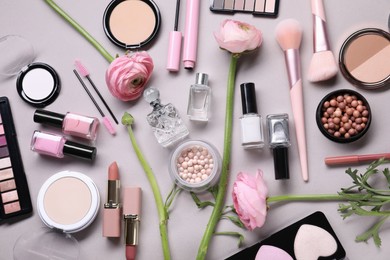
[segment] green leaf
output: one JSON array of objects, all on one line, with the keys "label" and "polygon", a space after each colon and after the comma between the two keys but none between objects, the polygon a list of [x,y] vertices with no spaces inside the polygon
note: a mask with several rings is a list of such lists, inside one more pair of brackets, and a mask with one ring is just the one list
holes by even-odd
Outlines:
[{"label": "green leaf", "polygon": [[193,199],[197,206],[197,207],[202,209],[208,206],[210,206],[214,207],[215,205],[216,204],[210,201],[201,201],[197,196],[195,193],[192,192],[190,193]]},{"label": "green leaf", "polygon": [[237,237],[239,241],[238,242],[238,247],[241,247],[244,241],[244,237],[241,233],[235,232],[217,232],[213,234],[216,235],[222,235],[233,236]]},{"label": "green leaf", "polygon": [[387,219],[390,216],[387,216],[382,218],[368,230],[364,233],[358,236],[357,236],[355,240],[358,242],[366,242],[372,237],[376,246],[379,247],[381,246],[381,240],[379,234],[379,230],[380,228]]},{"label": "green leaf", "polygon": [[223,216],[220,218],[224,219],[228,219],[229,220],[235,225],[241,228],[245,228],[245,226],[237,216]]},{"label": "green leaf", "polygon": [[383,171],[383,175],[384,175],[389,185],[389,189],[390,187],[390,172],[388,168],[385,168]]}]

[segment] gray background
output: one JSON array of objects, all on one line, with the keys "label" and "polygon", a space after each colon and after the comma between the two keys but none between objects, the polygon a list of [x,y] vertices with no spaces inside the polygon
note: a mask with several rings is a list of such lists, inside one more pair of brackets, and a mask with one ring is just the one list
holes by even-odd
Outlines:
[{"label": "gray background", "polygon": [[[350,178],[344,173],[345,167],[327,167],[323,161],[324,157],[351,154],[379,153],[388,151],[388,131],[390,120],[386,113],[389,109],[389,93],[386,89],[373,91],[359,90],[369,101],[373,112],[373,121],[369,131],[363,140],[350,144],[336,144],[323,137],[315,123],[315,110],[320,99],[329,92],[341,88],[356,89],[339,74],[335,80],[326,83],[314,84],[308,82],[306,73],[312,54],[312,21],[310,1],[306,0],[281,1],[279,18],[275,19],[255,17],[249,14],[222,15],[210,12],[208,1],[202,1],[199,34],[198,60],[194,71],[185,71],[182,66],[179,73],[170,73],[165,69],[168,38],[168,33],[173,29],[175,1],[156,1],[162,14],[162,26],[157,38],[148,50],[154,61],[155,69],[149,85],[160,88],[163,103],[172,102],[179,110],[190,131],[191,138],[208,140],[222,152],[226,86],[229,58],[228,53],[218,49],[213,33],[224,19],[231,18],[251,23],[263,32],[264,41],[259,52],[242,57],[239,62],[236,84],[252,81],[256,83],[259,113],[264,117],[268,114],[287,112],[292,119],[288,83],[283,54],[274,37],[275,25],[284,18],[297,18],[305,29],[301,47],[309,171],[310,179],[308,183],[302,182],[293,119],[290,124],[292,145],[289,151],[291,179],[287,181],[274,181],[272,153],[267,148],[260,152],[243,150],[240,146],[239,118],[241,114],[240,88],[236,88],[235,101],[231,172],[226,203],[231,204],[231,188],[238,171],[254,173],[258,169],[262,169],[269,188],[269,195],[319,193],[334,193],[351,184]],[[151,111],[149,105],[141,99],[135,102],[122,102],[112,97],[105,86],[104,76],[108,63],[90,44],[42,1],[0,0],[0,35],[15,34],[21,35],[33,44],[37,53],[36,61],[46,62],[58,70],[62,83],[62,90],[58,100],[46,109],[58,112],[68,111],[101,117],[73,73],[74,60],[79,58],[89,70],[93,79],[119,119],[125,110],[132,113],[136,119],[135,133],[139,144],[155,172],[164,198],[173,186],[167,168],[167,161],[170,151],[158,145],[144,117]],[[117,126],[117,134],[114,138],[102,127],[97,141],[98,155],[94,163],[86,162],[70,158],[62,160],[40,156],[29,149],[32,132],[36,129],[50,129],[33,123],[32,116],[35,109],[22,101],[15,90],[15,77],[0,79],[0,95],[10,99],[19,142],[35,210],[36,197],[43,182],[53,174],[63,170],[71,170],[83,172],[92,178],[98,186],[103,203],[106,195],[107,168],[112,161],[117,161],[120,168],[122,186],[138,185],[143,188],[142,221],[138,259],[162,259],[162,254],[158,226],[158,218],[151,189],[130,144],[126,130],[122,125]],[[385,224],[381,233],[383,245],[379,250],[370,240],[367,244],[354,242],[355,236],[363,232],[373,224],[375,219],[367,217],[353,217],[343,220],[337,211],[338,206],[336,202],[294,203],[271,206],[265,226],[252,232],[242,231],[246,239],[244,245],[250,245],[318,210],[325,213],[343,245],[350,259],[388,259],[390,252],[390,236],[389,223]],[[360,28],[375,27],[387,30],[387,20],[390,9],[390,0],[367,1],[363,0],[329,0],[325,2],[331,46],[336,56],[344,38]],[[172,259],[194,259],[212,208],[198,210],[188,193],[184,192],[174,202],[168,226]],[[110,42],[103,32],[102,15],[109,1],[77,0],[57,0],[58,4],[91,33],[112,55],[125,53]],[[101,238],[102,210],[92,225],[74,236],[79,240],[82,249],[83,259],[124,259],[123,236],[120,241]],[[195,72],[208,73],[213,94],[212,101],[212,120],[206,125],[196,125],[185,116],[189,86],[195,81]],[[22,234],[31,232],[44,225],[34,210],[33,216],[20,222],[1,224],[0,229],[0,259],[12,259],[14,241]],[[236,238],[217,236],[212,239],[207,259],[221,259],[238,251]],[[217,231],[241,231],[227,221],[220,221]],[[182,1],[179,30],[184,31],[185,1]],[[366,166],[360,164],[359,169],[364,170]]]}]

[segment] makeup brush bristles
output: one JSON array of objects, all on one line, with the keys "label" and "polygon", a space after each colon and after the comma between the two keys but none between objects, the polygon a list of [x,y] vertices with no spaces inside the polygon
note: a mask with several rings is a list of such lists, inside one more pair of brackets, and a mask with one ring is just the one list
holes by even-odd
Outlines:
[{"label": "makeup brush bristles", "polygon": [[275,36],[281,48],[285,51],[289,49],[299,49],[301,43],[302,35],[302,28],[300,24],[297,20],[293,19],[285,19],[278,24],[275,30]]},{"label": "makeup brush bristles", "polygon": [[312,82],[317,82],[327,80],[333,77],[337,74],[338,70],[338,65],[337,65],[335,57],[332,51],[328,50],[326,51],[322,51],[313,53],[308,72],[308,80]]}]

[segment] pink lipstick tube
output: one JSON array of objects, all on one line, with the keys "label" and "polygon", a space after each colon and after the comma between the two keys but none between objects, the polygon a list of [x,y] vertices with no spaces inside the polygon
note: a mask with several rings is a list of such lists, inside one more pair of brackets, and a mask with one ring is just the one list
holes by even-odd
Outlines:
[{"label": "pink lipstick tube", "polygon": [[124,191],[123,215],[124,217],[124,229],[126,249],[126,260],[133,260],[136,258],[137,246],[139,242],[139,238],[140,218],[141,209],[142,191],[140,187],[126,187]]},{"label": "pink lipstick tube", "polygon": [[185,28],[184,37],[183,58],[183,62],[185,69],[193,69],[195,65],[196,61],[197,52],[198,34],[199,20],[200,4],[200,0],[187,0],[186,11],[186,15]]},{"label": "pink lipstick tube", "polygon": [[121,214],[119,198],[120,194],[120,184],[118,167],[116,162],[114,162],[109,166],[108,173],[107,200],[108,201],[104,204],[103,215],[103,237],[120,237],[121,229],[120,231]]}]

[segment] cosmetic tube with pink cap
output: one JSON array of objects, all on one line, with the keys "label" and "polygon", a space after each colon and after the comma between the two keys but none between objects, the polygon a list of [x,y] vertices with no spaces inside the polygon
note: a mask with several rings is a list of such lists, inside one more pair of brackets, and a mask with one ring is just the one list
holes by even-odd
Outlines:
[{"label": "cosmetic tube with pink cap", "polygon": [[132,260],[136,258],[136,254],[138,242],[139,233],[140,217],[141,209],[142,191],[140,187],[126,187],[124,190],[124,200],[123,204],[124,224],[124,229],[126,248],[126,260]]}]

